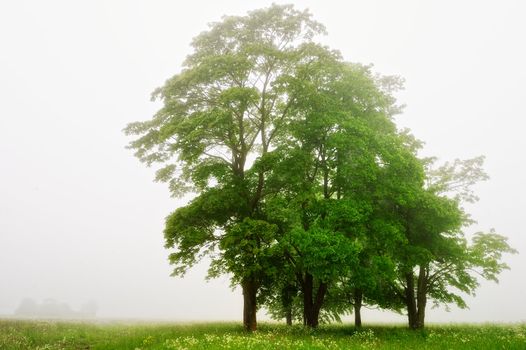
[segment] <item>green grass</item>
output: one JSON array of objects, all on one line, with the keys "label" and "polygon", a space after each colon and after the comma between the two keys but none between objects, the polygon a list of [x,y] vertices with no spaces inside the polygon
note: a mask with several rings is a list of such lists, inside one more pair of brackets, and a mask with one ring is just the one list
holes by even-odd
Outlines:
[{"label": "green grass", "polygon": [[337,325],[323,326],[316,330],[311,330],[298,326],[288,327],[276,324],[260,324],[258,331],[252,334],[246,334],[239,323],[153,324],[138,323],[134,324],[112,323],[106,324],[65,322],[0,320],[0,349],[109,349],[115,350],[122,349],[140,350],[151,349],[493,349],[526,349],[526,324],[506,325],[433,325],[421,331],[411,331],[402,326],[381,326],[365,327],[359,331],[348,325]]}]

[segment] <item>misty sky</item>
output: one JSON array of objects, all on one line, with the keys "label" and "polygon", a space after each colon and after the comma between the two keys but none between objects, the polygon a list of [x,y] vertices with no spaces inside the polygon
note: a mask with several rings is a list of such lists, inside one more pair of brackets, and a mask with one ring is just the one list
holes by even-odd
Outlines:
[{"label": "misty sky", "polygon": [[[164,217],[184,202],[170,198],[166,185],[153,183],[154,169],[145,168],[125,147],[128,141],[121,131],[128,122],[149,119],[161,105],[150,101],[150,93],[175,73],[190,50],[190,40],[223,15],[241,15],[252,9],[269,6],[272,1],[102,1],[38,1],[6,0],[0,2],[0,315],[11,315],[23,298],[32,298],[39,302],[50,297],[77,308],[88,300],[97,300],[100,317],[193,320],[215,319],[241,320],[242,298],[239,290],[230,291],[228,276],[205,283],[206,264],[195,267],[183,280],[171,277],[162,235]],[[398,125],[408,127],[427,144],[422,154],[438,156],[442,161],[485,155],[490,180],[475,187],[481,200],[467,209],[479,223],[465,231],[469,234],[494,227],[522,254],[504,257],[512,269],[502,274],[500,284],[483,283],[475,299],[467,298],[471,310],[428,310],[428,322],[526,321],[526,236],[523,222],[526,206],[524,139],[526,88],[526,1],[323,1],[294,1],[298,9],[309,8],[316,19],[325,24],[329,33],[322,42],[341,51],[346,60],[373,64],[377,73],[401,75],[407,81],[398,99],[408,107],[397,119]],[[405,321],[405,317],[363,310],[363,322]]]}]

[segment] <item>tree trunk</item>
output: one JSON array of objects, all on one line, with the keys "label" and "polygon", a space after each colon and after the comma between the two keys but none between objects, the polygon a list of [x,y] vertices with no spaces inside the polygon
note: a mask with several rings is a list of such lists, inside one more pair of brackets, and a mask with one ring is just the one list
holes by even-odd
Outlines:
[{"label": "tree trunk", "polygon": [[359,328],[362,326],[361,315],[361,311],[363,294],[361,289],[356,288],[354,291],[354,308],[355,324],[355,328]]},{"label": "tree trunk", "polygon": [[292,324],[292,309],[290,306],[286,311],[286,324],[289,326],[293,325]]},{"label": "tree trunk", "polygon": [[317,327],[319,324],[319,317],[322,305],[327,291],[327,287],[328,287],[326,283],[320,282],[316,295],[316,300],[314,304],[314,318],[312,327]]},{"label": "tree trunk", "polygon": [[292,310],[294,299],[295,296],[297,291],[296,286],[289,284],[282,288],[281,295],[282,306],[285,313],[286,323],[288,325],[292,325]]},{"label": "tree trunk", "polygon": [[319,316],[321,308],[323,304],[324,298],[328,287],[326,283],[320,282],[315,298],[314,295],[314,280],[312,275],[306,272],[304,282],[302,285],[303,287],[304,305],[304,324],[312,328],[316,328],[319,324]]},{"label": "tree trunk", "polygon": [[406,274],[406,283],[405,296],[408,315],[408,319],[409,327],[413,329],[418,329],[418,322],[417,307],[415,298],[415,294],[414,277],[412,271]]},{"label": "tree trunk", "polygon": [[256,283],[253,281],[244,281],[242,284],[243,296],[244,300],[243,313],[243,323],[245,330],[250,331],[255,331],[257,328],[257,321],[256,317],[257,305],[256,301],[257,289]]},{"label": "tree trunk", "polygon": [[419,274],[418,278],[417,295],[417,328],[424,328],[425,322],[425,311],[427,299],[427,270],[425,266],[420,266]]},{"label": "tree trunk", "polygon": [[304,325],[311,326],[313,315],[313,304],[312,300],[313,292],[313,276],[307,273],[306,274],[302,285],[303,289],[303,301]]}]

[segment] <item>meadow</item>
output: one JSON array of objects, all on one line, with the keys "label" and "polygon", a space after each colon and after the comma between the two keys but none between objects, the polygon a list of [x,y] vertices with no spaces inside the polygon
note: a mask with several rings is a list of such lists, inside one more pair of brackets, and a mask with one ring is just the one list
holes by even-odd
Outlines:
[{"label": "meadow", "polygon": [[352,326],[341,324],[322,326],[314,331],[300,326],[288,326],[264,322],[255,333],[247,334],[240,323],[158,323],[154,324],[140,323],[100,323],[12,320],[0,320],[0,349],[37,349],[41,350],[70,349],[127,349],[135,350],[158,349],[395,349],[526,349],[526,324],[516,324],[502,325],[495,324],[473,325],[431,325],[424,330],[414,331],[408,329],[403,325],[377,325],[356,330]]}]

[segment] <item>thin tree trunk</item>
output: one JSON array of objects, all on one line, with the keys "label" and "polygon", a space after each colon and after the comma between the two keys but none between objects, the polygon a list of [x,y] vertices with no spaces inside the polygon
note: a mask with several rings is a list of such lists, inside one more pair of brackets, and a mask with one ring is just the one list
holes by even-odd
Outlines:
[{"label": "thin tree trunk", "polygon": [[312,322],[311,327],[316,328],[319,324],[319,319],[320,311],[324,301],[328,286],[326,283],[320,282],[316,295],[316,299],[314,304],[313,307],[313,318]]},{"label": "thin tree trunk", "polygon": [[292,324],[292,310],[290,306],[286,311],[286,324],[289,326],[293,325]]},{"label": "thin tree trunk", "polygon": [[244,300],[243,315],[243,322],[245,330],[250,331],[255,331],[257,328],[257,318],[256,320],[257,305],[256,301],[257,289],[256,283],[253,281],[246,281],[242,283],[243,296]]},{"label": "thin tree trunk", "polygon": [[406,303],[408,315],[408,319],[409,327],[414,329],[418,328],[417,307],[415,298],[415,294],[414,277],[412,272],[406,273],[406,287],[405,291]]},{"label": "thin tree trunk", "polygon": [[296,290],[297,292],[296,286],[289,284],[282,288],[281,295],[282,306],[285,313],[286,323],[288,325],[292,325],[292,307],[294,299],[295,294],[296,296]]},{"label": "thin tree trunk", "polygon": [[356,288],[354,291],[354,306],[355,324],[355,328],[359,328],[362,326],[361,313],[362,302],[363,294],[361,290],[361,289]]},{"label": "thin tree trunk", "polygon": [[417,328],[424,328],[425,322],[425,311],[427,299],[427,272],[425,266],[420,266],[418,279],[417,294]]}]

